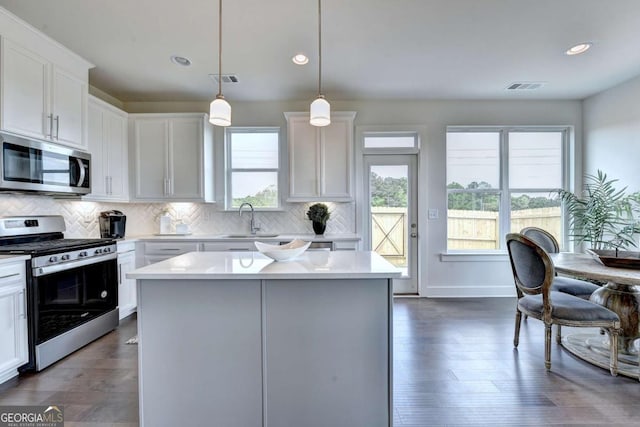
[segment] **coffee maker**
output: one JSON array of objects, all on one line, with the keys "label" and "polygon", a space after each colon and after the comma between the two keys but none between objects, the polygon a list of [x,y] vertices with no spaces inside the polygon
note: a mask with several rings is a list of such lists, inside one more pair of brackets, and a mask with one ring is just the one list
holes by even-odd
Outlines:
[{"label": "coffee maker", "polygon": [[111,211],[100,212],[99,221],[101,238],[124,238],[125,234],[126,216],[121,211],[111,210]]}]

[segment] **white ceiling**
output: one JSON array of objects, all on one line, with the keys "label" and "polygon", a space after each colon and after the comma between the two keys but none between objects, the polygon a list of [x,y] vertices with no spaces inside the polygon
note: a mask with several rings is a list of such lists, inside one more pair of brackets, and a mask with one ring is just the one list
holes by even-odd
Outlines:
[{"label": "white ceiling", "polygon": [[[323,0],[323,91],[329,100],[378,99],[582,99],[640,74],[640,0]],[[0,5],[97,65],[90,73],[90,84],[123,101],[200,101],[212,99],[218,88],[209,75],[217,72],[217,0],[0,0]],[[237,74],[241,83],[222,85],[227,100],[312,100],[317,90],[317,2],[313,0],[228,0],[223,3],[223,74]],[[543,88],[533,91],[506,92],[505,87],[516,81],[546,82]],[[563,55],[568,46],[590,40],[595,46],[584,55],[573,57]],[[292,64],[290,57],[301,50],[311,57],[309,64],[303,67]],[[171,54],[187,56],[194,64],[186,69],[169,62]]]}]

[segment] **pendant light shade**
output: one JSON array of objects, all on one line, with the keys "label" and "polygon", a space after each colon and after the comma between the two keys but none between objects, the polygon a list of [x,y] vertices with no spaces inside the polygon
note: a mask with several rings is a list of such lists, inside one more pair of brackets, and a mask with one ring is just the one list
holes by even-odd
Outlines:
[{"label": "pendant light shade", "polygon": [[231,125],[231,107],[230,105],[221,94],[216,96],[216,99],[213,100],[210,105],[210,113],[209,120],[213,125],[225,127]]},{"label": "pendant light shade", "polygon": [[222,0],[219,0],[219,15],[218,60],[219,69],[218,78],[218,93],[210,105],[210,113],[209,120],[213,125],[220,126],[231,126],[231,106],[225,99],[222,93]]},{"label": "pendant light shade", "polygon": [[330,106],[329,102],[325,99],[323,95],[319,95],[311,104],[310,109],[310,123],[311,125],[320,127],[329,125],[331,123],[330,118]]},{"label": "pendant light shade", "polygon": [[330,105],[322,93],[322,54],[321,31],[322,26],[321,15],[321,0],[318,0],[318,52],[319,58],[318,65],[319,63],[318,80],[318,94],[316,99],[311,103],[310,110],[310,124],[314,126],[326,126],[331,123],[330,116]]}]

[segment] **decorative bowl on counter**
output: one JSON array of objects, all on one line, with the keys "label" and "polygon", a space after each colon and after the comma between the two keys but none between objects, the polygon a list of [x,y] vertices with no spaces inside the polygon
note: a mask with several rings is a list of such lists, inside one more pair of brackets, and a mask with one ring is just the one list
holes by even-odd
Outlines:
[{"label": "decorative bowl on counter", "polygon": [[276,261],[284,261],[293,259],[300,255],[308,248],[311,243],[303,240],[296,239],[286,244],[276,245],[268,244],[256,241],[254,243],[259,252]]},{"label": "decorative bowl on counter", "polygon": [[608,267],[613,267],[635,269],[640,269],[640,252],[634,252],[618,250],[603,250],[587,249],[587,252],[591,254],[597,261]]}]

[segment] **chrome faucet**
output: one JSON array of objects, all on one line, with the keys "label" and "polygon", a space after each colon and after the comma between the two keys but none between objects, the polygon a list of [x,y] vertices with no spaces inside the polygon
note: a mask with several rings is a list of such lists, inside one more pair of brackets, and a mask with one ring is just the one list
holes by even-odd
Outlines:
[{"label": "chrome faucet", "polygon": [[249,207],[251,211],[250,226],[250,233],[251,235],[255,235],[260,229],[260,227],[255,226],[254,217],[254,209],[251,203],[245,202],[240,205],[239,210],[239,214],[240,218],[242,215],[243,209],[246,205],[247,206]]}]

